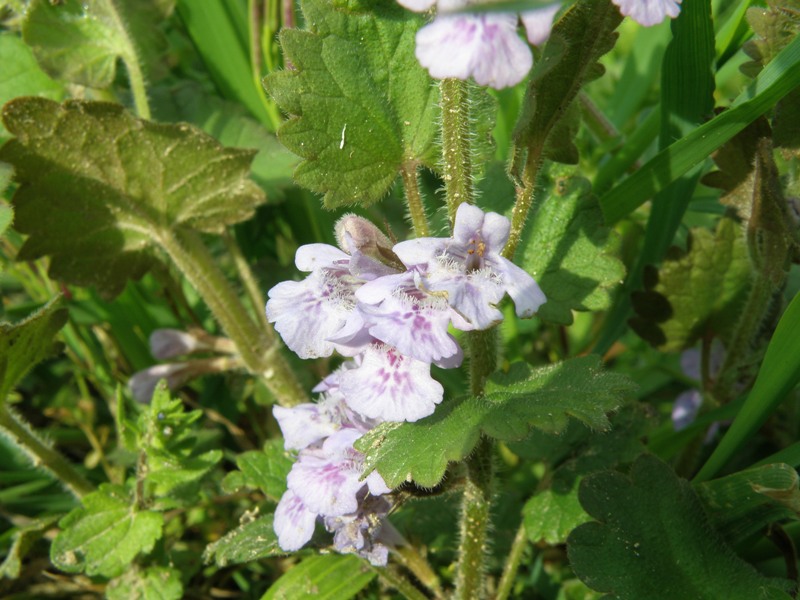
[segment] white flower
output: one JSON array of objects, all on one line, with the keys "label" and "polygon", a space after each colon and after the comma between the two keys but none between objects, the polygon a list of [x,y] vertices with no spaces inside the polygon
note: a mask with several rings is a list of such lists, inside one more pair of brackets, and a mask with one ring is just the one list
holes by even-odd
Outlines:
[{"label": "white flower", "polygon": [[655,25],[660,23],[668,16],[675,19],[680,13],[680,5],[682,0],[612,0],[613,3],[619,7],[622,14],[630,17],[642,25],[647,26]]}]

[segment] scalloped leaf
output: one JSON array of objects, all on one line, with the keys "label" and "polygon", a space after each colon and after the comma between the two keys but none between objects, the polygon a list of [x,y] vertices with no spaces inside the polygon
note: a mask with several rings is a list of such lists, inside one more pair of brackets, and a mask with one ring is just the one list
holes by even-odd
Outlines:
[{"label": "scalloped leaf", "polygon": [[266,88],[285,111],[294,116],[278,130],[279,139],[292,151],[304,159],[295,172],[295,181],[311,190],[323,194],[325,204],[329,209],[345,205],[366,205],[377,201],[389,191],[403,164],[421,164],[434,169],[438,159],[436,145],[438,114],[438,89],[418,63],[414,53],[416,31],[424,23],[424,19],[388,0],[358,3],[332,2],[328,0],[306,0],[301,4],[308,31],[285,29],[279,37],[286,57],[297,69],[269,74],[265,80]]},{"label": "scalloped leaf", "polygon": [[13,164],[19,187],[13,198],[16,230],[29,235],[17,256],[21,261],[51,255],[50,276],[79,285],[95,285],[107,297],[116,296],[129,279],[139,279],[159,259],[158,246],[168,240],[176,246],[175,236],[189,229],[220,233],[224,227],[249,219],[257,206],[265,201],[263,191],[247,178],[254,151],[226,148],[209,136],[188,124],[164,125],[137,119],[118,105],[98,102],[68,101],[61,105],[41,98],[21,98],[4,105],[3,122],[15,137],[0,148],[0,160]]},{"label": "scalloped leaf", "polygon": [[584,509],[597,521],[581,525],[570,534],[567,544],[570,562],[578,577],[591,588],[608,593],[608,598],[620,600],[673,600],[680,598],[703,600],[750,600],[754,599],[787,600],[792,597],[783,590],[789,588],[790,581],[766,578],[732,552],[709,523],[700,501],[689,482],[678,478],[667,465],[651,455],[643,455],[633,464],[629,477],[615,471],[607,471],[587,477],[581,485],[579,495]]},{"label": "scalloped leaf", "polygon": [[618,237],[605,225],[597,199],[592,195],[590,181],[573,175],[569,168],[553,166],[544,184],[547,188],[531,215],[523,247],[521,264],[535,279],[546,295],[547,301],[537,312],[541,319],[567,326],[573,322],[572,311],[595,311],[611,307],[613,290],[625,278],[625,266],[614,254]]},{"label": "scalloped leaf", "polygon": [[507,373],[496,373],[487,382],[484,395],[446,401],[431,416],[413,423],[385,423],[364,435],[355,445],[365,456],[365,474],[377,469],[389,487],[395,487],[407,480],[412,480],[422,487],[432,487],[440,482],[450,461],[460,461],[471,453],[482,435],[506,441],[519,440],[525,437],[533,427],[552,433],[564,432],[571,416],[596,429],[606,430],[609,425],[606,413],[619,407],[637,388],[627,376],[603,371],[599,357],[591,355],[536,369],[525,363],[514,363]]},{"label": "scalloped leaf", "polygon": [[158,539],[162,538],[163,516],[159,513],[135,508],[133,499],[128,489],[120,485],[101,484],[100,488],[82,499],[83,506],[75,509],[58,523],[62,530],[55,538],[51,547],[51,560],[56,567],[68,573],[84,572],[91,576],[117,577],[127,569],[139,553],[150,553]]}]

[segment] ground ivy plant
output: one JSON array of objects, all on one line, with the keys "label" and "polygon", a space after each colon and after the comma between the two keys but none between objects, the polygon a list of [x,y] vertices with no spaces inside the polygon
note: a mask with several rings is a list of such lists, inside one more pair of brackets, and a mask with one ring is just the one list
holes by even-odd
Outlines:
[{"label": "ground ivy plant", "polygon": [[0,0],[0,585],[2,597],[215,598],[596,599],[796,599],[800,587],[800,397],[800,3],[796,0],[513,0],[505,3],[458,0]]}]

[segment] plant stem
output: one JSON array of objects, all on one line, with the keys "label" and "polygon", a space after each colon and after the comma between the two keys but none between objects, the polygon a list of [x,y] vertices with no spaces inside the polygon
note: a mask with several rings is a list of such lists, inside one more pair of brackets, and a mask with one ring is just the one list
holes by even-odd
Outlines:
[{"label": "plant stem", "polygon": [[227,229],[223,234],[223,240],[229,253],[231,254],[240,277],[251,301],[256,318],[265,330],[269,330],[271,327],[267,320],[265,309],[266,302],[260,286],[234,235]]},{"label": "plant stem", "polygon": [[417,168],[416,164],[404,164],[401,169],[401,173],[403,181],[407,205],[411,218],[414,231],[415,237],[426,237],[430,235],[430,231],[428,221],[426,215],[423,201],[419,190]]},{"label": "plant stem", "polygon": [[[493,471],[492,459],[493,451],[493,441],[488,438],[483,438],[470,458],[466,461],[467,475],[464,490],[460,528],[460,537],[459,560],[456,566],[456,588],[454,598],[461,600],[484,598],[485,593],[484,560],[488,544],[488,528],[490,519]],[[493,328],[488,330],[469,332],[470,356],[470,389],[473,396],[483,395],[486,379],[495,370],[497,357],[497,330]]]},{"label": "plant stem", "polygon": [[399,564],[407,569],[429,590],[433,592],[436,597],[439,597],[441,592],[441,584],[438,576],[433,570],[425,557],[421,555],[413,545],[405,543],[393,549],[393,555]]},{"label": "plant stem", "polygon": [[508,241],[502,253],[507,259],[512,260],[520,240],[525,223],[534,199],[535,187],[537,176],[542,163],[543,145],[537,145],[529,148],[521,179],[517,186],[515,206],[512,210],[511,228]]},{"label": "plant stem", "polygon": [[428,600],[428,598],[419,590],[396,568],[391,566],[379,568],[369,565],[386,584],[398,591],[402,597],[408,600]]},{"label": "plant stem", "polygon": [[496,596],[496,600],[506,600],[511,594],[514,582],[523,554],[524,550],[528,544],[528,538],[523,524],[521,524],[517,532],[505,564],[503,572],[498,587],[498,591]]},{"label": "plant stem", "polygon": [[280,405],[289,407],[308,400],[307,395],[280,351],[280,343],[272,328],[262,328],[255,325],[223,274],[217,266],[208,250],[194,231],[183,230],[175,232],[161,233],[159,241],[178,269],[196,289],[228,336],[236,345],[246,367],[253,373],[264,377],[266,384]]},{"label": "plant stem", "polygon": [[473,193],[472,184],[472,161],[470,145],[470,115],[467,82],[455,79],[443,79],[440,84],[442,120],[442,148],[444,163],[444,178],[449,218],[452,227],[458,207],[462,202],[472,202]]},{"label": "plant stem", "polygon": [[10,435],[11,441],[31,457],[35,466],[40,466],[46,469],[56,476],[68,489],[75,497],[80,498],[94,491],[94,487],[57,451],[40,438],[30,427],[3,402],[0,406],[0,427]]},{"label": "plant stem", "polygon": [[112,18],[124,44],[124,49],[121,53],[121,58],[126,68],[137,115],[143,119],[151,119],[151,114],[147,94],[144,76],[138,58],[137,52],[132,38],[129,33],[125,22],[120,13],[114,0],[106,0],[109,14]]}]

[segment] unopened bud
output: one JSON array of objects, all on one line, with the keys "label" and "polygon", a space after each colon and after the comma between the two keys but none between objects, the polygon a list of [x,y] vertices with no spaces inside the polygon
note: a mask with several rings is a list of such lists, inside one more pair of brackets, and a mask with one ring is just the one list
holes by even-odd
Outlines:
[{"label": "unopened bud", "polygon": [[152,356],[159,360],[164,360],[205,349],[205,345],[200,342],[195,336],[187,332],[176,329],[165,328],[163,329],[157,329],[152,332],[149,339],[150,348]]},{"label": "unopened bud", "polygon": [[163,379],[166,380],[168,387],[172,390],[176,389],[188,380],[192,375],[191,369],[188,368],[188,363],[169,363],[167,364],[156,365],[135,373],[128,382],[128,386],[135,400],[142,403],[149,403],[158,382]]},{"label": "unopened bud", "polygon": [[[339,247],[347,252],[351,252],[350,243],[354,244],[355,248],[364,253],[370,255],[377,253],[379,249],[392,249],[392,244],[388,237],[382,232],[370,221],[354,214],[347,214],[340,218],[335,226],[335,234]],[[353,241],[348,243],[348,236]]]}]

